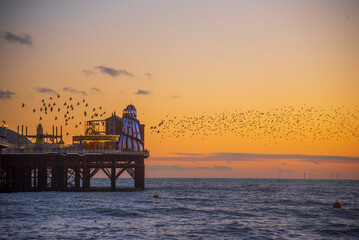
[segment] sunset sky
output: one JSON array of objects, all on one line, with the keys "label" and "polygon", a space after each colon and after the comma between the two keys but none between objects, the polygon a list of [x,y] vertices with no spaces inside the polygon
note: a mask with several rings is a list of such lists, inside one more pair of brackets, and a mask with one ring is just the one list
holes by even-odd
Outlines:
[{"label": "sunset sky", "polygon": [[[18,125],[26,125],[33,135],[39,122],[50,134],[52,125],[62,126],[70,135],[64,138],[66,144],[71,144],[71,135],[83,134],[83,127],[75,128],[75,124],[65,127],[62,114],[53,113],[46,115],[40,113],[41,100],[56,99],[59,107],[72,96],[74,104],[85,99],[91,107],[101,107],[106,113],[102,120],[113,112],[122,117],[122,111],[130,102],[137,108],[139,121],[146,125],[145,146],[150,152],[150,158],[146,162],[146,177],[166,177],[303,178],[328,178],[340,172],[342,179],[359,179],[359,1],[304,0],[256,1],[88,1],[0,1],[0,116],[15,132]],[[236,134],[232,131],[209,133],[211,125],[192,136],[193,130],[183,129],[181,119],[190,118],[192,125],[200,124],[200,116],[215,118],[222,127],[234,129],[240,123],[242,134]],[[84,106],[78,106],[73,124],[91,119],[82,115]],[[264,128],[255,127],[248,119],[255,121],[261,113],[266,116]],[[247,120],[229,123],[219,119],[219,114],[236,118],[241,116]],[[159,133],[150,129],[163,121],[168,129]],[[287,121],[274,122],[277,129],[268,134],[273,119],[283,118]],[[174,135],[177,130],[182,131],[180,136]],[[288,129],[296,129],[291,134]]]}]

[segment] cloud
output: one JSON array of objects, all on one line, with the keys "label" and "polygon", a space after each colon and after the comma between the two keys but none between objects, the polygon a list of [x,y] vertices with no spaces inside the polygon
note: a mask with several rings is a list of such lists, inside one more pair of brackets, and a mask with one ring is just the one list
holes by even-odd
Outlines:
[{"label": "cloud", "polygon": [[312,155],[290,154],[267,154],[245,153],[235,153],[222,152],[218,153],[214,153],[195,155],[191,155],[187,156],[183,154],[179,154],[183,156],[169,157],[159,157],[157,158],[153,157],[150,159],[155,160],[178,161],[226,161],[224,162],[233,161],[261,161],[259,162],[267,161],[290,160],[302,162],[311,162],[315,164],[336,162],[351,163],[359,164],[359,157],[338,156],[330,155]]},{"label": "cloud", "polygon": [[193,156],[200,156],[203,154],[197,153],[171,153],[174,154],[178,155]]},{"label": "cloud", "polygon": [[147,95],[151,93],[150,91],[149,91],[138,89],[137,93],[136,91],[135,94],[140,95]]},{"label": "cloud", "polygon": [[66,91],[77,94],[87,95],[88,94],[84,91],[82,91],[75,89],[67,87],[62,88],[63,91]]},{"label": "cloud", "polygon": [[195,153],[171,153],[174,154],[178,155],[193,156],[201,156],[201,154]]},{"label": "cloud", "polygon": [[27,34],[23,34],[19,35],[6,31],[7,32],[2,32],[1,37],[3,39],[11,43],[16,43],[24,45],[31,46],[33,45],[32,42],[31,36]]},{"label": "cloud", "polygon": [[87,77],[88,77],[92,75],[93,73],[94,75],[94,71],[90,70],[84,70],[82,71],[86,76]]},{"label": "cloud", "polygon": [[153,166],[147,166],[146,169],[154,171],[172,171],[179,172],[195,170],[196,171],[213,171],[217,172],[222,171],[229,171],[233,170],[233,168],[225,166],[204,167],[184,167],[177,165],[157,165]]},{"label": "cloud", "polygon": [[346,14],[346,18],[349,22],[351,19],[351,18],[349,14]]},{"label": "cloud", "polygon": [[215,171],[228,171],[233,170],[233,168],[225,166],[214,166],[213,169]]},{"label": "cloud", "polygon": [[156,171],[158,170],[171,171],[181,172],[186,170],[186,168],[176,165],[166,166],[168,165],[158,165],[154,166],[146,166],[146,169]]},{"label": "cloud", "polygon": [[320,162],[355,162],[359,163],[359,157],[336,156],[324,155],[313,155],[291,154],[264,154],[244,153],[217,153],[213,155],[213,159],[223,159],[235,161],[243,161],[250,160],[248,161],[269,160],[277,160],[281,159],[288,160],[286,159],[301,161],[307,161],[312,162],[317,164]]},{"label": "cloud", "polygon": [[12,96],[15,95],[16,95],[15,92],[8,91],[10,90],[4,91],[0,90],[0,99],[3,100],[8,100],[12,99]]},{"label": "cloud", "polygon": [[145,73],[145,75],[149,81],[150,80],[152,79],[152,74],[150,73]]},{"label": "cloud", "polygon": [[99,93],[103,92],[99,89],[94,87],[89,90],[93,93]]},{"label": "cloud", "polygon": [[279,168],[275,169],[279,172],[281,172],[288,173],[293,171],[290,169],[284,169]]},{"label": "cloud", "polygon": [[180,98],[182,96],[178,95],[176,95],[176,94],[171,97],[175,99],[177,98]]},{"label": "cloud", "polygon": [[40,88],[35,88],[36,91],[40,93],[44,93],[55,94],[55,95],[58,93],[54,90],[49,88],[39,87]]},{"label": "cloud", "polygon": [[119,70],[101,65],[102,66],[96,66],[95,68],[100,70],[101,72],[109,75],[113,77],[118,77],[116,76],[123,75],[128,77],[132,77],[136,76],[134,74],[129,72],[125,69],[119,69]]},{"label": "cloud", "polygon": [[225,166],[216,166],[212,167],[195,167],[192,169],[196,170],[200,170],[215,171],[217,172],[222,171],[229,171],[233,170],[233,168]]},{"label": "cloud", "polygon": [[208,167],[195,167],[192,169],[197,170],[203,171],[204,169],[204,171],[208,170],[212,170],[212,168]]}]

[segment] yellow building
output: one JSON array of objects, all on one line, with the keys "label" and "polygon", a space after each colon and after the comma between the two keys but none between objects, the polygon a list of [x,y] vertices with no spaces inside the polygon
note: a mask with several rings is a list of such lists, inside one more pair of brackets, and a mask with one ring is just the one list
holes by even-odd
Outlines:
[{"label": "yellow building", "polygon": [[[119,138],[122,132],[123,123],[123,119],[118,116],[114,112],[111,117],[104,120],[93,120],[85,122],[84,135],[76,135],[72,136],[72,143],[75,148],[84,149],[111,149],[113,150],[118,149]],[[140,123],[140,128],[141,136],[144,136],[144,129],[145,125]]]}]

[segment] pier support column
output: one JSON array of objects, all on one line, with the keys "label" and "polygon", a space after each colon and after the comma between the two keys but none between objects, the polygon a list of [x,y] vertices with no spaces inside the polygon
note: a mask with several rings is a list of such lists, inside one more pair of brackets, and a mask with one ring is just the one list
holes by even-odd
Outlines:
[{"label": "pier support column", "polygon": [[80,169],[79,167],[75,167],[74,169],[75,175],[75,189],[78,190],[80,189]]},{"label": "pier support column", "polygon": [[37,170],[36,166],[32,169],[33,173],[33,188],[36,190],[38,186],[37,181]]},{"label": "pier support column", "polygon": [[14,160],[16,161],[16,166],[14,170],[13,181],[13,191],[18,192],[24,191],[25,189],[25,179],[26,175],[25,172],[25,168],[23,164],[19,158],[15,158]]},{"label": "pier support column", "polygon": [[90,168],[87,164],[87,159],[84,155],[83,173],[83,190],[86,191],[90,188]]},{"label": "pier support column", "polygon": [[17,169],[17,191],[22,192],[24,192],[26,189],[26,180],[27,176],[25,167],[24,166],[20,164]]},{"label": "pier support column", "polygon": [[57,190],[65,190],[67,179],[66,173],[67,174],[65,160],[59,155],[55,157],[53,157],[52,168],[52,188],[56,189]]},{"label": "pier support column", "polygon": [[24,177],[23,182],[24,180],[23,185],[24,187],[23,191],[31,191],[32,186],[31,185],[32,178],[31,173],[31,167],[29,166],[24,166]]},{"label": "pier support column", "polygon": [[5,187],[6,191],[10,192],[10,191],[13,187],[12,179],[11,177],[13,174],[13,169],[7,168],[6,169],[6,185]]},{"label": "pier support column", "polygon": [[47,166],[45,165],[40,165],[38,168],[38,189],[41,190],[45,190],[47,187]]},{"label": "pier support column", "polygon": [[115,163],[116,164],[114,160],[113,163],[111,170],[111,190],[114,190],[112,191],[116,190],[116,167]]},{"label": "pier support column", "polygon": [[141,158],[136,160],[135,173],[135,188],[140,188],[144,189],[145,187],[145,171],[144,162],[144,158]]}]

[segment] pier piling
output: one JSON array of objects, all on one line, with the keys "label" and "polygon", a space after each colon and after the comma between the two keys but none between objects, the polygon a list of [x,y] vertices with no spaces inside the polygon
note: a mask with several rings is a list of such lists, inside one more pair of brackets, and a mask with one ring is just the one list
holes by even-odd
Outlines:
[{"label": "pier piling", "polygon": [[148,156],[148,152],[124,152],[117,150],[98,150],[94,152],[82,150],[80,152],[46,153],[0,153],[1,172],[0,181],[0,192],[48,191],[91,191],[90,181],[99,171],[103,171],[110,179],[111,185],[109,189],[116,190],[116,181],[125,170],[134,180],[134,188],[144,189],[145,185],[145,172],[144,159]]}]

